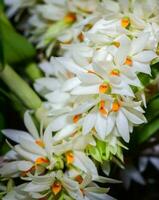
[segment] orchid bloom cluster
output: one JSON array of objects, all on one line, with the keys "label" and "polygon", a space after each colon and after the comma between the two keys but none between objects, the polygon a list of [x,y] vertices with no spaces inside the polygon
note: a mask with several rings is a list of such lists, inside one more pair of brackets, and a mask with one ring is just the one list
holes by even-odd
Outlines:
[{"label": "orchid bloom cluster", "polygon": [[[80,29],[80,36],[81,40],[74,40],[70,42],[62,42],[61,47],[62,57],[52,57],[50,62],[44,60],[39,66],[45,73],[47,77],[36,80],[34,87],[47,101],[43,104],[48,111],[48,117],[51,119],[45,130],[42,121],[40,130],[38,131],[31,118],[30,112],[25,112],[24,121],[29,133],[23,131],[11,130],[4,130],[3,132],[6,137],[14,141],[17,145],[13,146],[8,142],[12,149],[4,158],[4,164],[0,171],[4,181],[10,178],[15,178],[20,177],[25,183],[12,189],[3,199],[5,200],[14,199],[66,199],[85,200],[112,199],[107,193],[107,188],[101,188],[94,182],[107,183],[113,183],[118,181],[103,177],[98,174],[97,166],[101,168],[106,175],[108,175],[111,167],[110,162],[123,163],[123,157],[122,150],[129,141],[134,127],[146,122],[144,115],[143,105],[146,106],[144,94],[144,88],[138,76],[139,73],[151,75],[151,63],[158,55],[159,29],[158,18],[159,20],[159,3],[157,0],[133,1],[124,0],[118,1],[105,0],[97,2],[90,1],[89,9],[94,8],[93,16],[98,16],[88,29]],[[83,16],[79,21],[85,25],[91,24]],[[59,4],[66,1],[57,2],[47,0],[48,5],[53,4]],[[52,17],[44,9],[40,9],[44,16]],[[73,34],[77,31],[76,26],[72,26],[70,30]],[[80,5],[86,5],[81,1],[71,1],[74,9],[74,2],[79,2]],[[45,38],[45,33],[42,33],[40,37]],[[49,40],[49,46],[54,43]]]},{"label": "orchid bloom cluster", "polygon": [[46,48],[46,56],[50,56],[53,48],[57,43],[57,41],[64,43],[69,43],[83,40],[83,35],[80,33],[84,30],[87,30],[91,25],[93,23],[97,20],[99,13],[97,8],[99,4],[99,0],[83,0],[79,1],[75,0],[64,0],[60,1],[52,0],[46,0],[40,1],[32,0],[28,1],[24,0],[15,0],[11,1],[9,0],[5,0],[9,7],[8,15],[11,16],[20,11],[27,9],[30,14],[26,22],[26,31],[30,39],[33,43],[37,44],[37,49]]}]

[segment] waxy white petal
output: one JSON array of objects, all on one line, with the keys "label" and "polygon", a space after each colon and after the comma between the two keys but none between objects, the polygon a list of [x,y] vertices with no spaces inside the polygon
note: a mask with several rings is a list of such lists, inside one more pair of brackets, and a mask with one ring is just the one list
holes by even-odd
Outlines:
[{"label": "waxy white petal", "polygon": [[25,125],[28,130],[36,140],[37,139],[39,138],[39,134],[35,125],[32,118],[31,117],[28,111],[26,113],[25,111],[24,117],[24,121]]},{"label": "waxy white petal", "polygon": [[131,48],[131,55],[132,55],[136,54],[140,52],[144,49],[149,38],[149,33],[142,33],[138,38],[133,40]]},{"label": "waxy white petal", "polygon": [[87,115],[84,119],[82,133],[85,135],[89,133],[95,125],[96,117],[96,113],[94,112],[92,112],[88,114]]},{"label": "waxy white petal", "polygon": [[24,139],[28,140],[29,141],[34,141],[33,137],[28,133],[23,131],[14,130],[10,129],[4,129],[6,130],[2,130],[2,133],[8,138],[17,143],[19,143]]},{"label": "waxy white petal", "polygon": [[124,140],[125,142],[129,142],[129,137],[130,139],[129,132],[128,122],[124,114],[120,111],[117,113],[117,117],[116,122],[117,128],[119,132],[119,133]]}]

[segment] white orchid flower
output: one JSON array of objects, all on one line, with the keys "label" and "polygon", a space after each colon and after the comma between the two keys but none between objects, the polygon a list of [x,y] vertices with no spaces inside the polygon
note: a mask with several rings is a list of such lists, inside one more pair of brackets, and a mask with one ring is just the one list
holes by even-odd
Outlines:
[{"label": "white orchid flower", "polygon": [[[18,154],[19,158],[18,160],[12,162],[6,163],[5,163],[3,169],[2,167],[1,172],[2,174],[7,176],[22,172],[22,171],[27,173],[30,169],[31,171],[33,167],[35,167],[39,165],[46,165],[46,167],[51,168],[55,165],[55,161],[53,157],[51,149],[52,145],[50,138],[49,139],[47,135],[39,134],[35,125],[31,117],[27,111],[24,116],[24,120],[26,128],[28,129],[29,133],[22,131],[7,129],[9,130],[3,130],[3,134],[8,138],[17,143],[13,148],[16,153]],[[20,158],[23,160],[19,160]]]},{"label": "white orchid flower", "polygon": [[71,179],[65,174],[64,175],[62,171],[57,171],[56,173],[54,172],[51,173],[43,176],[30,176],[31,182],[27,184],[25,188],[24,187],[24,191],[28,192],[34,199],[37,199],[50,196],[53,198],[63,190],[67,192],[72,198],[77,199],[78,196],[82,196],[82,194],[80,190],[79,185],[76,181]]},{"label": "white orchid flower", "polygon": [[147,50],[146,48],[147,42],[150,36],[150,34],[148,33],[143,33],[139,35],[138,38],[135,38],[131,41],[128,37],[126,38],[125,36],[125,43],[123,46],[119,47],[116,53],[115,58],[116,64],[117,62],[120,66],[125,65],[126,65],[132,69],[132,73],[135,72],[141,72],[147,74],[151,74],[150,64],[153,59],[157,57],[156,53],[152,50]]},{"label": "white orchid flower", "polygon": [[[143,115],[143,111],[144,112],[140,106],[140,102],[135,102],[130,99],[131,98],[119,100],[114,100],[107,97],[99,101],[99,103],[93,105],[88,103],[86,107],[86,103],[80,105],[79,108],[75,109],[73,113],[76,116],[83,115],[82,125],[83,127],[82,131],[84,135],[89,134],[94,127],[96,131],[98,136],[101,140],[105,140],[108,135],[112,133],[113,129],[117,130],[119,136],[120,135],[127,143],[129,140],[129,132],[132,132],[133,125],[138,125],[146,122],[146,120]],[[91,107],[91,109],[89,109],[89,104]],[[87,113],[88,109],[90,111]]]},{"label": "white orchid flower", "polygon": [[23,191],[23,190],[26,186],[26,184],[22,184],[20,185],[15,187],[14,186],[12,190],[5,195],[2,199],[3,200],[12,200],[10,199],[15,200],[26,200],[30,199],[28,200],[33,200],[30,195],[26,192]]}]

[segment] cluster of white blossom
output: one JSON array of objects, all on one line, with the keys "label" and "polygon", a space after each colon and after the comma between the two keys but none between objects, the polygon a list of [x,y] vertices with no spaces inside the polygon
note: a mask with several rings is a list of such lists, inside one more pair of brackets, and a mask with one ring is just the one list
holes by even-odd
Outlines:
[{"label": "cluster of white blossom", "polygon": [[[50,4],[61,4],[68,2],[74,6],[75,2],[80,5],[80,9],[96,20],[91,23],[83,18],[79,20],[85,26],[90,26],[86,29],[78,29],[79,41],[65,42],[61,42],[62,57],[52,57],[50,62],[44,61],[39,65],[45,73],[47,77],[36,80],[35,89],[47,100],[44,104],[48,111],[48,115],[52,120],[43,131],[43,124],[39,134],[28,112],[27,111],[24,117],[25,124],[30,134],[21,131],[5,130],[3,132],[5,136],[17,143],[15,146],[10,145],[12,149],[5,157],[6,162],[0,171],[0,173],[4,179],[10,177],[19,177],[23,180],[25,180],[25,184],[17,187],[2,199],[9,200],[8,195],[13,195],[12,199],[28,199],[28,194],[30,199],[91,200],[112,199],[106,193],[107,189],[98,187],[94,182],[117,182],[111,179],[102,177],[98,174],[97,165],[98,162],[105,173],[109,175],[110,165],[109,161],[123,162],[122,148],[126,147],[122,143],[129,143],[130,135],[133,131],[133,127],[146,122],[142,105],[146,106],[144,94],[144,88],[138,76],[139,73],[151,75],[151,70],[150,66],[153,59],[157,58],[159,35],[159,2],[156,0],[124,0],[114,1],[110,0],[94,1],[59,1],[59,3],[50,0],[46,0],[49,6],[45,9],[38,9],[38,12],[43,12],[43,17],[52,17],[49,11]],[[77,30],[73,25],[69,31],[74,34]],[[86,4],[89,9],[93,9],[94,13],[88,12]],[[61,17],[69,16],[61,11],[57,14],[65,14]],[[7,161],[12,159],[12,163]],[[41,37],[45,37],[44,33]],[[61,9],[60,5],[57,7]]]},{"label": "cluster of white blossom", "polygon": [[100,15],[98,9],[99,4],[99,0],[83,0],[79,1],[75,0],[62,0],[58,1],[54,0],[41,0],[43,1],[32,0],[28,1],[24,0],[15,0],[11,1],[9,0],[5,0],[9,7],[8,12],[9,17],[16,14],[16,13],[20,13],[16,11],[27,9],[30,14],[28,18],[26,18],[26,31],[30,39],[33,43],[37,44],[37,48],[46,48],[46,56],[50,56],[53,48],[57,43],[57,41],[64,43],[69,43],[82,40],[81,31],[86,30],[90,27],[90,25],[96,22]]}]

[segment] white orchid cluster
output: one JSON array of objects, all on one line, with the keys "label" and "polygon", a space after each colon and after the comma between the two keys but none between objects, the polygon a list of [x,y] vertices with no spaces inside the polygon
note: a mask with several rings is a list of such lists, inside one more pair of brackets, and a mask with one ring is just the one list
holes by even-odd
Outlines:
[{"label": "white orchid cluster", "polygon": [[27,9],[30,14],[26,22],[26,31],[31,41],[36,44],[38,49],[45,48],[47,49],[46,54],[49,57],[53,48],[57,43],[57,41],[64,43],[69,43],[82,40],[82,35],[80,34],[82,30],[88,29],[90,25],[96,21],[99,15],[98,8],[99,4],[99,0],[83,0],[79,1],[75,0],[62,0],[58,1],[54,0],[41,0],[43,1],[32,0],[28,1],[24,0],[6,0],[7,5],[9,6],[8,15],[10,16],[20,13],[16,11],[21,11]]},{"label": "white orchid cluster", "polygon": [[[50,21],[53,13],[50,12],[51,6],[56,4],[59,9],[66,2],[81,11],[79,21],[77,30],[77,26],[73,26],[65,32],[65,35],[57,34],[58,38],[68,38],[67,31],[69,30],[76,39],[61,42],[62,57],[52,57],[50,62],[44,60],[40,66],[47,76],[37,80],[35,84],[35,89],[46,98],[45,106],[48,110],[48,115],[52,120],[43,131],[43,124],[39,133],[33,122],[29,112],[25,112],[24,121],[29,133],[21,131],[7,130],[3,131],[4,135],[15,142],[15,146],[10,145],[12,149],[5,157],[5,162],[0,172],[4,180],[11,178],[19,177],[26,182],[15,188],[3,198],[4,200],[17,199],[27,199],[91,200],[112,199],[106,194],[107,189],[98,187],[98,185],[93,181],[102,183],[109,182],[116,182],[111,179],[102,177],[98,174],[97,167],[99,164],[105,174],[109,175],[110,167],[110,161],[118,163],[123,161],[122,149],[125,147],[124,142],[128,143],[130,139],[130,135],[133,131],[133,127],[146,122],[142,105],[146,106],[144,94],[144,88],[137,74],[142,73],[151,75],[151,70],[150,66],[153,59],[157,58],[159,37],[159,2],[156,0],[135,1],[124,0],[114,1],[110,0],[94,1],[62,1],[46,0],[46,9],[42,8],[38,9],[40,16],[47,19],[48,25]],[[60,12],[56,12],[66,19],[66,16],[72,19],[72,16],[65,14],[74,12]],[[40,33],[41,42],[48,32]],[[89,17],[84,16],[81,12],[87,13]],[[54,43],[49,40],[49,46]],[[82,24],[82,29],[79,28],[79,24]],[[69,9],[66,6],[62,8]],[[59,17],[57,14],[53,17]],[[87,9],[91,9],[90,13]],[[37,16],[37,12],[33,13]]]},{"label": "white orchid cluster", "polygon": [[[58,1],[54,0],[40,0],[42,1],[34,0],[5,0],[6,4],[9,6],[8,15],[12,16],[16,14],[18,15],[23,11],[21,10],[27,9],[29,16],[26,20],[25,23],[26,28],[25,32],[29,35],[32,42],[37,44],[37,48],[47,48],[46,55],[50,56],[51,52],[57,41],[65,44],[83,41],[83,33],[92,27],[97,21],[101,19],[105,19],[110,22],[115,22],[112,24],[120,24],[120,19],[123,18],[126,22],[126,18],[130,18],[132,23],[131,30],[131,35],[133,31],[136,36],[143,30],[151,32],[152,42],[156,44],[157,41],[152,39],[157,36],[158,26],[156,22],[158,21],[158,0],[149,1],[151,0],[142,0],[138,1],[134,0],[120,0],[119,3],[115,1],[109,0],[62,0]],[[123,26],[130,25],[127,23]],[[118,33],[123,31],[119,30],[118,29]]]},{"label": "white orchid cluster", "polygon": [[24,116],[24,122],[26,127],[29,132],[8,129],[3,131],[3,134],[8,138],[16,143],[14,147],[8,142],[12,150],[8,152],[4,158],[4,163],[0,170],[0,174],[5,182],[9,178],[21,178],[25,183],[11,189],[3,199],[4,200],[23,200],[40,199],[38,200],[47,199],[57,199],[74,200],[72,199],[82,200],[91,199],[89,200],[104,199],[113,200],[109,195],[105,194],[109,190],[106,188],[99,188],[93,181],[104,183],[112,183],[119,182],[112,179],[103,177],[98,175],[97,168],[93,162],[84,151],[89,144],[95,145],[95,140],[92,135],[84,136],[77,133],[77,135],[65,140],[61,138],[64,138],[61,132],[52,137],[52,133],[47,128],[44,132],[41,126],[40,135],[31,117],[29,112],[26,112]]}]

